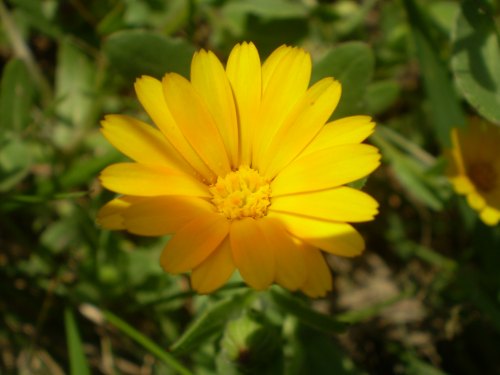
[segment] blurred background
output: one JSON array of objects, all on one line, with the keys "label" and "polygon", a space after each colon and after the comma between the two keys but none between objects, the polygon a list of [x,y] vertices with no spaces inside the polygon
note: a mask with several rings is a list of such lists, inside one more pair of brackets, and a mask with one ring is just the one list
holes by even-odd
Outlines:
[{"label": "blurred background", "polygon": [[[500,7],[497,1],[387,0],[331,1],[311,0],[0,0],[0,374],[9,374],[249,374],[500,374],[500,229],[484,225],[462,197],[455,195],[446,177],[445,150],[450,147],[450,128],[466,125],[473,114],[500,124]],[[212,49],[224,62],[235,42],[254,41],[263,59],[283,43],[305,47],[314,57],[313,80],[332,75],[343,84],[343,96],[333,118],[357,114],[372,115],[379,126],[369,141],[382,149],[383,164],[362,187],[380,202],[380,213],[375,221],[357,226],[366,240],[368,250],[355,260],[328,256],[334,277],[334,292],[318,301],[283,294],[279,289],[250,294],[237,281],[211,296],[192,295],[186,277],[163,274],[157,259],[168,238],[146,238],[100,230],[95,223],[96,211],[114,195],[101,189],[96,177],[104,167],[123,158],[100,136],[99,122],[105,114],[123,113],[149,121],[132,92],[134,80],[145,73],[160,78],[169,70],[188,76],[192,53],[199,48]],[[480,91],[468,72],[491,72],[492,90]]]}]

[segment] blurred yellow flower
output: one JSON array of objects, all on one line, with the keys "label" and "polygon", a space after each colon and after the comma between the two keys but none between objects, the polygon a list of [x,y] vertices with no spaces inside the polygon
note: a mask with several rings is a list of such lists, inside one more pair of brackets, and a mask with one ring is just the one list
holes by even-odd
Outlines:
[{"label": "blurred yellow flower", "polygon": [[321,251],[348,257],[360,254],[364,248],[364,240],[348,222],[361,222],[374,219],[378,206],[375,200],[363,192],[343,185],[366,176],[379,165],[380,155],[375,147],[360,143],[373,132],[374,124],[368,116],[353,116],[326,124],[340,98],[342,86],[332,78],[325,78],[308,88],[311,74],[311,57],[303,49],[283,46],[274,51],[262,65],[256,48],[251,42],[234,46],[225,69],[213,52],[201,50],[193,56],[190,81],[175,73],[166,74],[161,81],[144,75],[136,81],[135,88],[139,100],[156,127],[123,115],[108,115],[102,123],[102,132],[112,145],[135,162],[110,165],[100,175],[103,186],[122,195],[103,206],[97,218],[101,225],[109,229],[124,229],[136,234],[154,236],[174,234],[162,252],[160,263],[165,271],[175,274],[190,272],[192,287],[200,293],[208,293],[222,286],[237,268],[246,283],[261,291],[275,282],[291,290],[300,290],[311,297],[324,296],[332,287],[331,274]]},{"label": "blurred yellow flower", "polygon": [[465,195],[469,205],[478,212],[481,219],[487,225],[497,225],[500,219],[500,128],[478,118],[473,118],[466,129],[452,129],[452,150],[448,153],[449,165],[448,175],[456,192]]}]

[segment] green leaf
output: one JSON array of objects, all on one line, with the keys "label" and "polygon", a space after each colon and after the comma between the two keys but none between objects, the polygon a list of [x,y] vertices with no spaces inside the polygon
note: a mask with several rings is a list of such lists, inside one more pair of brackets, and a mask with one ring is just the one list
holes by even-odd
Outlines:
[{"label": "green leaf", "polygon": [[367,44],[360,42],[351,42],[337,46],[313,66],[312,82],[315,82],[324,77],[331,76],[340,81],[342,85],[342,96],[338,106],[333,114],[333,118],[341,118],[349,115],[360,114],[364,109],[363,97],[367,86],[372,79],[374,68],[374,58],[372,50]]},{"label": "green leaf", "polygon": [[54,22],[53,16],[56,10],[57,3],[53,1],[12,0],[9,1],[16,6],[16,11],[20,12],[26,19],[29,23],[29,25],[54,38],[58,38],[62,33],[57,22]]},{"label": "green leaf", "polygon": [[170,35],[185,26],[189,22],[190,10],[190,5],[189,1],[185,0],[171,0],[166,3],[167,7],[167,13],[161,16],[162,20],[162,29],[165,34]]},{"label": "green leaf", "polygon": [[[428,155],[420,150],[416,145],[411,144],[411,142],[401,143],[397,147],[392,143],[402,137],[391,135],[391,130],[383,126],[379,126],[377,132],[372,135],[371,139],[381,150],[383,157],[390,162],[391,167],[399,181],[411,195],[429,207],[435,210],[442,210],[446,192],[448,191],[446,179],[442,175],[441,171],[435,168],[436,164],[436,160],[428,160]],[[403,150],[399,149],[404,146]]]},{"label": "green leaf", "polygon": [[84,352],[82,343],[74,315],[70,307],[65,307],[64,316],[66,335],[69,354],[70,370],[70,375],[89,375],[91,374],[89,366]]},{"label": "green leaf", "polygon": [[442,1],[435,1],[429,4],[429,14],[433,20],[440,29],[448,35],[451,35],[452,30],[454,26],[457,14],[458,13],[460,4],[459,3],[447,0]]},{"label": "green leaf", "polygon": [[5,145],[0,145],[0,192],[4,192],[11,189],[23,179],[24,179],[29,172],[31,164],[31,159],[32,159],[30,147],[21,140],[13,139]]},{"label": "green leaf", "polygon": [[290,361],[286,374],[291,375],[360,375],[364,373],[357,369],[350,357],[340,348],[330,336],[312,329],[309,327],[299,324],[296,330],[293,345],[291,349],[292,353],[289,357]]},{"label": "green leaf", "polygon": [[320,313],[313,310],[301,300],[295,297],[286,291],[275,288],[271,288],[270,295],[279,308],[283,310],[285,313],[293,315],[299,319],[302,323],[322,332],[331,332],[335,333],[344,332],[349,325],[332,317]]},{"label": "green leaf", "polygon": [[447,375],[446,373],[435,367],[431,364],[426,362],[421,359],[415,354],[408,350],[402,353],[402,358],[406,365],[405,368],[405,374],[410,375],[419,375],[423,374],[430,375]]},{"label": "green leaf", "polygon": [[[147,250],[141,250],[137,249],[136,251],[125,253],[128,259],[127,264],[127,281],[132,285],[142,285],[149,278],[157,276],[163,276],[164,274],[157,261],[159,259],[162,248],[160,248],[156,251],[150,251],[155,249],[148,248]],[[158,296],[158,291],[154,290],[153,296]],[[140,297],[138,292],[137,298]]]},{"label": "green leaf", "polygon": [[450,145],[450,132],[453,127],[461,127],[465,125],[465,119],[456,93],[451,82],[446,65],[436,53],[440,50],[430,33],[432,27],[426,18],[424,13],[419,9],[413,0],[404,0],[403,2],[406,8],[416,48],[416,51],[427,96],[430,102],[432,118],[436,128],[436,134],[442,145],[446,147]]},{"label": "green leaf", "polygon": [[124,31],[118,32],[109,37],[104,44],[103,49],[113,68],[129,79],[133,79],[145,75],[150,75],[160,79],[166,72],[176,72],[188,77],[192,56],[195,50],[193,46],[184,40],[170,38],[151,32],[134,30],[132,31]]},{"label": "green leaf", "polygon": [[180,354],[188,352],[195,349],[203,344],[215,335],[220,333],[225,325],[231,317],[233,317],[243,310],[253,295],[250,291],[242,294],[225,298],[208,306],[204,313],[192,323],[184,333],[170,348],[173,353]]},{"label": "green leaf", "polygon": [[223,374],[228,374],[232,373],[237,374],[247,373],[267,375],[283,374],[283,341],[281,335],[281,326],[272,324],[264,312],[256,310],[250,309],[242,313],[239,318],[231,320],[224,329],[224,334],[220,342],[221,354],[216,360],[218,373]]},{"label": "green leaf", "polygon": [[500,125],[500,38],[492,16],[482,9],[477,1],[466,0],[462,4],[461,11],[457,18],[454,32],[452,37],[453,41],[453,55],[451,64],[458,88],[469,103],[483,116],[493,123]]},{"label": "green leaf", "polygon": [[348,186],[353,188],[356,189],[361,190],[365,185],[368,180],[368,176],[367,176],[347,184]]},{"label": "green leaf", "polygon": [[86,54],[82,51],[69,39],[64,39],[60,44],[58,53],[56,75],[56,92],[57,104],[56,111],[66,125],[70,125],[72,131],[87,124],[92,114],[93,102],[95,99],[95,70],[94,66]]},{"label": "green leaf", "polygon": [[416,198],[430,208],[434,210],[439,211],[443,209],[443,202],[437,194],[436,190],[430,181],[426,177],[424,168],[409,157],[401,155],[399,157],[392,159],[392,168],[395,174],[402,185]]},{"label": "green leaf", "polygon": [[333,33],[335,34],[334,38],[339,39],[346,39],[345,37],[352,33],[366,22],[368,16],[373,7],[377,4],[378,0],[367,0],[362,2],[359,5],[355,2],[351,1],[343,1],[333,2],[330,7],[323,10],[327,13],[331,12],[330,18],[331,17],[335,19]]},{"label": "green leaf", "polygon": [[400,92],[400,86],[397,81],[391,80],[386,80],[382,81],[375,82],[369,85],[366,90],[365,97],[367,111],[371,116],[380,114],[384,112],[394,104],[397,100],[399,96]]},{"label": "green leaf", "polygon": [[108,165],[121,160],[122,158],[120,154],[114,151],[112,151],[101,156],[96,156],[90,159],[83,159],[77,160],[64,171],[59,178],[59,183],[61,188],[66,190],[77,186],[89,184],[95,177],[98,173]]},{"label": "green leaf", "polygon": [[302,18],[306,17],[308,13],[308,9],[301,3],[284,0],[275,0],[271,1],[267,0],[241,0],[237,1],[228,2],[226,6],[223,7],[223,13],[225,17],[230,18],[236,17],[243,15],[253,14],[263,18],[273,19],[292,18]]},{"label": "green leaf", "polygon": [[337,315],[337,319],[340,321],[351,324],[354,324],[369,320],[379,315],[383,311],[387,308],[401,301],[409,298],[413,296],[415,292],[412,288],[408,288],[408,289],[395,296],[383,301],[374,304],[368,307],[361,309],[357,310],[353,310]]},{"label": "green leaf", "polygon": [[78,230],[77,221],[72,217],[66,218],[66,217],[58,221],[51,223],[42,233],[39,242],[55,253],[59,253],[69,249],[75,244],[80,241]]},{"label": "green leaf", "polygon": [[279,46],[284,44],[291,45],[296,45],[308,35],[308,26],[307,19],[300,18],[280,19],[272,19],[268,20],[265,18],[249,17],[245,24],[245,29],[243,33],[234,35],[234,43],[243,40],[252,40],[258,48],[259,52],[261,56],[268,56]]},{"label": "green leaf", "polygon": [[16,59],[12,59],[6,65],[3,72],[0,87],[0,139],[2,139],[5,133],[9,131],[16,132],[22,132],[28,125],[31,120],[31,109],[34,99],[35,87],[28,71],[24,63],[20,60]]},{"label": "green leaf", "polygon": [[213,21],[213,38],[216,44],[232,45],[243,40],[251,40],[258,47],[261,57],[267,56],[278,46],[284,44],[296,45],[308,35],[308,16],[312,8],[300,2],[287,0],[241,0],[237,1],[227,1],[218,12],[214,10],[209,14]]}]

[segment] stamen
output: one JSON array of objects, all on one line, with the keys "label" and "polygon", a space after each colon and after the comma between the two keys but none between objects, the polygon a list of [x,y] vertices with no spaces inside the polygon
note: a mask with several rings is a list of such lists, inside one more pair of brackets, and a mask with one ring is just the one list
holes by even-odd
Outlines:
[{"label": "stamen", "polygon": [[271,191],[269,183],[256,171],[246,166],[242,166],[236,171],[231,172],[224,177],[218,177],[217,182],[209,187],[213,197],[212,202],[219,212],[231,220],[241,219],[245,217],[260,218],[266,215],[270,202]]}]

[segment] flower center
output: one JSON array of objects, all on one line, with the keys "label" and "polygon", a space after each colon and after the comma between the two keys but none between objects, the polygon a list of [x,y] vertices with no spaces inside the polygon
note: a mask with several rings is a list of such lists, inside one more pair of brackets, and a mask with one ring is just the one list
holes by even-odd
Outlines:
[{"label": "flower center", "polygon": [[492,163],[482,162],[477,162],[470,165],[468,169],[469,176],[476,187],[480,190],[484,192],[488,192],[492,190],[496,187],[497,181],[497,174],[493,167]]},{"label": "flower center", "polygon": [[236,171],[230,172],[224,177],[218,177],[217,182],[209,187],[212,196],[212,202],[220,213],[230,220],[239,219],[246,217],[261,218],[267,214],[267,209],[270,204],[271,189],[268,181],[261,177],[257,171],[246,166],[242,166]]}]

